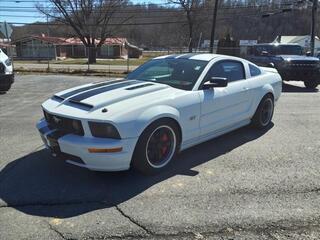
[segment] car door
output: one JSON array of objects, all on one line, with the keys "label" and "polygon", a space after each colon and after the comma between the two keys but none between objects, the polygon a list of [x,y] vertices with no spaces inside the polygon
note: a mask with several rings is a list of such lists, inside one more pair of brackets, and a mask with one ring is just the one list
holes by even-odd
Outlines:
[{"label": "car door", "polygon": [[246,78],[245,69],[242,62],[233,60],[224,60],[216,63],[211,67],[203,81],[203,83],[211,79],[211,77],[218,77],[227,78],[228,82],[228,86],[201,90],[202,86],[200,85],[199,93],[201,101],[200,134],[203,136],[213,134],[216,132],[222,131],[225,129],[230,128],[234,125],[248,118],[250,106],[250,102],[248,94],[249,87]]},{"label": "car door", "polygon": [[260,66],[269,66],[271,59],[270,60],[272,50],[272,46],[266,45],[256,45],[258,46],[254,46],[252,52],[253,55],[249,58],[249,60]]}]

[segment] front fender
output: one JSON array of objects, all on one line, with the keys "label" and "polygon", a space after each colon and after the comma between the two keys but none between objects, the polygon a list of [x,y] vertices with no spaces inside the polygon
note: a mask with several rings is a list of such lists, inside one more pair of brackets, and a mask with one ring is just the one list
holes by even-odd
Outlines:
[{"label": "front fender", "polygon": [[141,134],[147,126],[158,119],[163,118],[170,118],[175,119],[178,123],[179,121],[180,115],[179,111],[175,108],[171,106],[167,105],[157,105],[159,106],[154,106],[147,109],[140,114],[136,120],[135,124],[135,128],[136,136],[140,136]]}]

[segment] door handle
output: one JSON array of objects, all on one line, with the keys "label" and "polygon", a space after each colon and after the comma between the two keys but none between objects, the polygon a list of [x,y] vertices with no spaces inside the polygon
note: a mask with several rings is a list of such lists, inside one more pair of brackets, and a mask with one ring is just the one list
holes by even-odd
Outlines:
[{"label": "door handle", "polygon": [[250,89],[247,87],[242,87],[244,88],[242,89],[246,91]]}]

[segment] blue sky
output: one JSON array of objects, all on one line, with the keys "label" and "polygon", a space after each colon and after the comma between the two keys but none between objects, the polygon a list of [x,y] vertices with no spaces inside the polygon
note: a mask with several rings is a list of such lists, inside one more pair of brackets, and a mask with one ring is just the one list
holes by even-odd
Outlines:
[{"label": "blue sky", "polygon": [[[38,12],[35,6],[36,3],[39,2],[42,4],[46,4],[46,0],[0,0],[0,22],[7,21],[7,22],[20,23],[31,23],[37,21],[46,21],[46,18]],[[132,2],[147,3],[163,3],[166,1],[164,0],[135,0]]]},{"label": "blue sky", "polygon": [[[22,22],[29,23],[37,21],[42,21],[46,19],[39,13],[38,13],[36,8],[35,7],[35,3],[37,2],[28,1],[30,2],[23,2],[24,0],[21,1],[21,2],[13,0],[10,1],[0,0],[0,22],[6,21],[9,22]],[[17,16],[15,17],[9,17],[8,15],[13,16]]]}]

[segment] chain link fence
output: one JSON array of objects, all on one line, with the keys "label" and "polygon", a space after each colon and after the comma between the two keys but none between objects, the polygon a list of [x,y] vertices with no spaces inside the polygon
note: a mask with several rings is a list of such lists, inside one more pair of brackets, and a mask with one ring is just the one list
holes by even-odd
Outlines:
[{"label": "chain link fence", "polygon": [[[94,50],[82,45],[68,46],[49,44],[45,43],[39,44],[16,44],[15,46],[9,45],[0,48],[12,59],[15,72],[31,72],[81,74],[92,74],[108,76],[118,75],[122,75],[126,74],[145,62],[157,56],[173,54],[188,54],[188,47],[177,47],[159,48],[144,50],[140,52],[136,52],[122,46],[109,46],[106,48],[94,49],[95,63],[88,62],[89,54]],[[219,49],[215,46],[212,52],[246,58],[248,55],[250,47],[246,46],[229,48],[224,47]],[[193,49],[193,53],[209,53],[209,48],[200,48],[198,49]],[[91,55],[91,61],[93,59]]]}]

